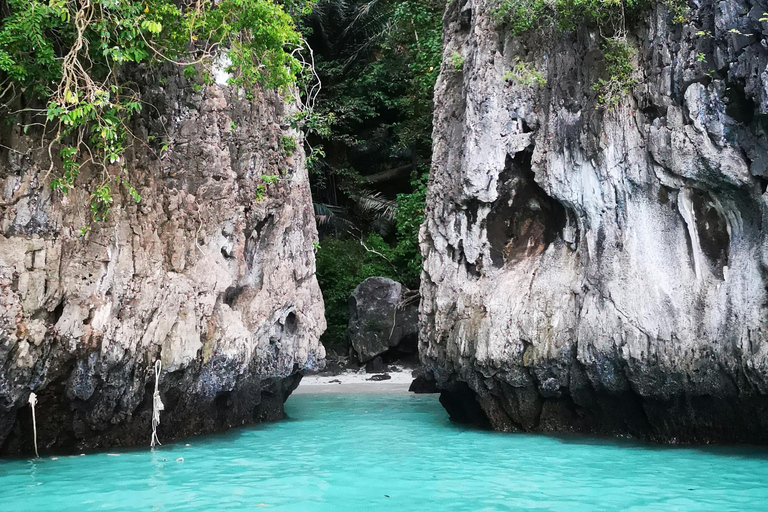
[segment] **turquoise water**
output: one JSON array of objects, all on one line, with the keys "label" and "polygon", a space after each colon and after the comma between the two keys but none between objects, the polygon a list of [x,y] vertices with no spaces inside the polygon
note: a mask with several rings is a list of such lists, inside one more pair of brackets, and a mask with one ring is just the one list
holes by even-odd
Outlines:
[{"label": "turquoise water", "polygon": [[71,511],[110,510],[131,511],[174,510],[197,511],[234,510],[359,512],[386,510],[401,512],[564,510],[568,511],[629,510],[633,511],[768,510],[768,451],[753,449],[708,449],[674,448],[584,438],[505,434],[467,430],[451,424],[435,396],[391,395],[297,395],[287,402],[288,420],[165,445],[153,452],[145,449],[51,459],[0,461],[0,511]]}]

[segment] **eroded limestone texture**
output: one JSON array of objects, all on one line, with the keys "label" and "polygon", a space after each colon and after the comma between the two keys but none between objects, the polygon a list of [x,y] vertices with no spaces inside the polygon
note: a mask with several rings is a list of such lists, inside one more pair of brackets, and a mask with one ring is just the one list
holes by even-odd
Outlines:
[{"label": "eroded limestone texture", "polygon": [[[626,434],[664,441],[768,441],[768,312],[765,299],[768,276],[768,136],[768,23],[759,20],[768,9],[765,0],[703,1],[692,6],[691,22],[676,26],[665,6],[654,7],[630,28],[629,40],[638,51],[634,62],[637,86],[613,111],[599,107],[593,85],[605,73],[600,36],[586,28],[567,33],[537,31],[513,37],[493,24],[490,0],[456,0],[445,13],[445,66],[437,85],[433,164],[427,218],[421,234],[424,263],[421,310],[421,357],[444,391],[443,402],[454,417],[504,430],[548,431],[559,430]],[[465,59],[461,70],[450,63],[456,52]],[[543,87],[530,78],[534,70],[547,79]]]},{"label": "eroded limestone texture", "polygon": [[[64,197],[49,188],[47,145],[40,151],[40,134],[25,136],[18,125],[3,128],[0,170],[0,452],[31,452],[31,413],[26,403],[30,390],[38,393],[38,439],[42,451],[149,442],[154,360],[163,361],[160,389],[165,406],[159,430],[161,441],[246,423],[282,417],[282,403],[299,381],[301,371],[321,366],[325,353],[318,340],[325,327],[322,298],[314,273],[315,225],[303,152],[288,156],[280,148],[281,135],[300,137],[287,128],[285,103],[274,93],[264,91],[253,100],[216,85],[198,88],[167,69],[164,77],[141,74],[145,105],[134,129],[151,147],[136,142],[127,154],[127,170],[142,199],[136,205],[121,188],[107,222],[90,222],[88,188],[100,178],[92,167],[82,171],[77,189]],[[265,183],[263,175],[280,176],[274,184]],[[92,228],[82,237],[77,230],[89,224]],[[162,141],[170,141],[170,150],[162,151]]]}]

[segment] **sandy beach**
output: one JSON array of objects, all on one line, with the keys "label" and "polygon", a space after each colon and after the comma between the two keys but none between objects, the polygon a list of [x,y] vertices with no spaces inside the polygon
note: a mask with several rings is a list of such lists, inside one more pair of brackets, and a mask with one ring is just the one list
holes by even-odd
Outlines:
[{"label": "sandy beach", "polygon": [[392,379],[380,381],[368,381],[374,374],[359,372],[350,372],[335,376],[308,375],[304,377],[294,394],[318,394],[363,393],[407,393],[413,379],[410,368],[395,372],[388,372]]}]

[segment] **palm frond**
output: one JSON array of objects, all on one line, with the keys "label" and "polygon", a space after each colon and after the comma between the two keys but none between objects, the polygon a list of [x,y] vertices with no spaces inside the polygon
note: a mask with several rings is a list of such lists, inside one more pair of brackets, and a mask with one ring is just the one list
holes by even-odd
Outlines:
[{"label": "palm frond", "polygon": [[397,206],[397,201],[388,199],[380,192],[365,191],[352,197],[357,207],[363,215],[377,219],[385,220],[390,222],[394,222]]},{"label": "palm frond", "polygon": [[369,0],[364,2],[351,0],[323,0],[314,5],[312,13],[305,18],[305,22],[313,27],[313,33],[322,40],[322,45],[334,55],[344,58],[346,62],[355,62],[380,43],[390,29],[390,22],[394,7],[385,0]]},{"label": "palm frond", "polygon": [[342,207],[325,203],[313,203],[315,217],[318,228],[323,228],[324,231],[332,231],[337,233],[345,233],[354,227],[353,222],[348,218],[347,211]]}]

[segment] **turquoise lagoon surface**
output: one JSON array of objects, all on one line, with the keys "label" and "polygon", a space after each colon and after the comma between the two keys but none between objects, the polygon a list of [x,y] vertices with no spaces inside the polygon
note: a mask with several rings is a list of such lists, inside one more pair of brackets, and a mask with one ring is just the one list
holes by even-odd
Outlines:
[{"label": "turquoise lagoon surface", "polygon": [[286,403],[287,420],[164,445],[155,450],[137,449],[77,456],[44,457],[39,460],[0,460],[0,511],[173,511],[261,510],[270,511],[498,511],[547,510],[570,511],[629,510],[685,511],[768,510],[768,451],[752,448],[681,448],[586,438],[494,433],[471,430],[451,424],[435,395],[296,395]]}]

